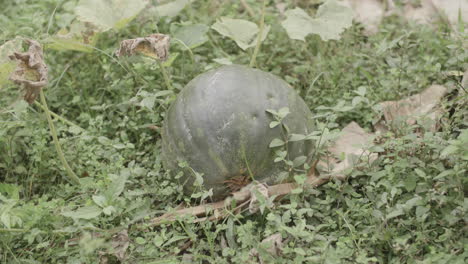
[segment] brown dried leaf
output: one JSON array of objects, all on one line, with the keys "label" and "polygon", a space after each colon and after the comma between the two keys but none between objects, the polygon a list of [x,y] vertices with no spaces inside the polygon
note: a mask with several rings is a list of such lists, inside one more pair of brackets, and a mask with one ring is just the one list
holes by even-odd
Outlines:
[{"label": "brown dried leaf", "polygon": [[437,17],[437,9],[433,3],[432,0],[422,0],[421,2],[421,6],[417,7],[416,7],[410,4],[412,3],[407,3],[404,7],[404,17],[408,20],[414,21],[415,22],[419,24],[431,24]]},{"label": "brown dried leaf", "polygon": [[[352,156],[362,157],[366,157],[369,162],[373,162],[377,157],[377,153],[369,153],[365,148],[373,141],[373,134],[367,133],[355,122],[350,122],[342,131],[342,133],[332,146],[327,150],[336,157],[331,157],[326,161],[319,161],[319,170],[325,171],[334,177],[342,180],[345,179],[344,171],[353,167],[355,158]],[[342,161],[335,158],[344,155],[344,160]]]},{"label": "brown dried leaf", "polygon": [[379,0],[346,0],[342,3],[344,3],[348,6],[353,9],[354,13],[354,19],[364,25],[366,35],[370,35],[374,34],[378,32],[378,27],[381,22],[382,18],[383,18],[385,9],[383,3]]},{"label": "brown dried leaf", "polygon": [[48,73],[48,69],[44,61],[42,46],[35,40],[26,39],[25,41],[29,46],[28,52],[23,53],[15,52],[10,57],[10,59],[18,61],[16,69],[10,76],[10,80],[24,87],[25,91],[24,99],[30,104],[34,102],[42,88],[47,85],[48,81],[47,75]]},{"label": "brown dried leaf", "polygon": [[165,61],[168,59],[169,55],[170,38],[168,35],[160,34],[152,34],[148,36],[139,38],[123,40],[120,44],[120,48],[116,52],[116,56],[132,56],[136,53],[140,53],[146,56],[154,58],[161,61]]},{"label": "brown dried leaf", "polygon": [[387,101],[380,103],[383,110],[383,116],[387,124],[392,126],[399,125],[402,123],[409,125],[413,125],[417,123],[417,120],[423,117],[427,117],[434,122],[434,123],[431,129],[436,131],[436,122],[440,115],[440,111],[437,107],[442,98],[445,94],[447,90],[444,86],[436,85],[432,85],[420,93],[398,101]]},{"label": "brown dried leaf", "polygon": [[[266,251],[267,252],[273,256],[279,256],[282,252],[283,248],[283,244],[282,237],[280,233],[276,233],[266,238],[261,242],[260,247],[263,247]],[[255,259],[259,261],[260,264],[265,263],[263,259],[261,258],[259,253],[257,249],[253,248],[249,253],[250,257]]]},{"label": "brown dried leaf", "polygon": [[249,212],[251,213],[255,213],[259,211],[260,209],[259,201],[257,195],[261,195],[266,198],[268,198],[268,188],[265,184],[259,183],[254,185],[250,188],[250,197],[251,197],[249,205]]},{"label": "brown dried leaf", "polygon": [[119,261],[124,261],[126,258],[126,250],[127,250],[129,246],[130,240],[128,236],[128,232],[126,228],[120,232],[116,234],[112,237],[112,241],[111,243],[114,250],[113,254],[116,256]]}]

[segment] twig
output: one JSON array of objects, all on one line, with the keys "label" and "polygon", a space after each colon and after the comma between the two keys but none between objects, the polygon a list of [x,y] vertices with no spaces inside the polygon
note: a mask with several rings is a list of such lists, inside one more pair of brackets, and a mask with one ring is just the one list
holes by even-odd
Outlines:
[{"label": "twig", "polygon": [[255,14],[249,4],[244,0],[240,0],[240,2],[243,7],[251,17],[255,17]]},{"label": "twig", "polygon": [[[240,205],[231,210],[236,211],[243,208],[249,204],[251,197],[251,192],[247,188],[240,191],[233,193],[233,195],[221,201],[198,206],[180,209],[176,211],[168,213],[153,219],[152,220],[150,225],[154,226],[174,222],[178,217],[187,216],[194,216],[198,218],[194,220],[195,223],[210,220],[218,220],[226,217],[230,214],[228,210],[231,203],[234,199]],[[291,193],[291,191],[301,186],[295,183],[282,183],[284,184],[273,185],[268,187],[268,197],[276,196],[277,199]],[[305,186],[312,187],[316,187],[330,181],[330,175],[319,177],[314,174],[310,174],[305,183]]]}]

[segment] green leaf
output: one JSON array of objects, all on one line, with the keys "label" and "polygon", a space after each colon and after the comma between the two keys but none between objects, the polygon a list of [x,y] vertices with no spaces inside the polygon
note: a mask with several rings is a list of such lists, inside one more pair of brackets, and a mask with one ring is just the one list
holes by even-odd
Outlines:
[{"label": "green leaf", "polygon": [[403,210],[401,209],[397,209],[389,213],[386,217],[387,220],[397,217],[404,214]]},{"label": "green leaf", "polygon": [[87,22],[93,24],[103,32],[112,29],[121,29],[137,16],[142,9],[148,4],[148,0],[80,0],[75,10],[78,19],[83,22]]},{"label": "green leaf", "polygon": [[340,35],[344,30],[352,25],[353,13],[351,9],[338,3],[336,0],[329,0],[321,5],[318,10],[315,18],[311,18],[305,11],[299,8],[294,8],[296,9],[286,11],[286,20],[281,23],[287,32],[289,37],[293,39],[305,41],[305,37],[310,34],[317,34],[325,41],[332,39],[336,40],[340,39]]},{"label": "green leaf", "polygon": [[130,174],[130,170],[128,169],[123,169],[119,174],[119,175],[114,177],[107,191],[106,192],[106,197],[107,197],[112,200],[113,199],[117,198],[123,191],[125,186],[125,184]]},{"label": "green leaf", "polygon": [[307,158],[306,156],[300,156],[296,157],[293,161],[293,167],[298,167],[302,165],[306,162]]},{"label": "green leaf", "polygon": [[418,178],[414,175],[413,174],[409,174],[404,180],[404,185],[406,190],[409,192],[413,191],[415,188],[416,187]]},{"label": "green leaf", "polygon": [[82,207],[74,211],[68,211],[60,213],[64,216],[76,219],[92,219],[97,217],[102,213],[102,209],[100,207],[96,206],[92,205],[94,206],[90,206]]},{"label": "green leaf", "polygon": [[289,141],[293,142],[297,141],[301,141],[306,139],[306,136],[301,134],[291,134],[289,138]]},{"label": "green leaf", "polygon": [[192,25],[185,25],[180,27],[174,26],[176,28],[170,28],[173,35],[172,37],[180,41],[185,45],[182,49],[187,49],[186,47],[192,49],[197,47],[205,43],[208,39],[206,34],[210,28],[204,24],[194,24]]},{"label": "green leaf", "polygon": [[[258,26],[254,23],[246,20],[238,19],[234,19],[226,17],[221,17],[217,22],[213,24],[211,28],[218,32],[218,33],[235,41],[238,46],[242,49],[245,50],[256,45],[257,36],[259,32]],[[264,41],[269,31],[270,26],[265,25],[262,36],[261,41]]]},{"label": "green leaf", "polygon": [[156,8],[156,12],[158,16],[163,17],[173,17],[179,14],[185,7],[189,2],[190,4],[190,0],[174,0],[176,1],[171,1],[167,3],[159,5]]},{"label": "green leaf", "polygon": [[269,127],[272,128],[273,128],[279,125],[281,123],[277,121],[272,121],[271,123],[270,121]]},{"label": "green leaf", "polygon": [[272,140],[269,146],[271,148],[282,146],[286,143],[280,139],[276,138]]}]

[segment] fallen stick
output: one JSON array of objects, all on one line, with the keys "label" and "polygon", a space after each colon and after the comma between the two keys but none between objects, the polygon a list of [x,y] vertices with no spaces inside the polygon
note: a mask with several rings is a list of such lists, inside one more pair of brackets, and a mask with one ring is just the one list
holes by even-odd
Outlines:
[{"label": "fallen stick", "polygon": [[[249,188],[245,188],[240,191],[234,193],[229,197],[221,201],[197,206],[180,209],[173,212],[169,212],[162,215],[151,220],[151,226],[156,226],[173,222],[179,218],[185,216],[194,216],[198,218],[194,222],[200,222],[208,220],[218,220],[230,215],[230,206],[233,200],[240,205],[231,210],[236,211],[245,207],[248,205],[252,197],[251,192]],[[275,199],[277,199],[291,193],[292,191],[300,186],[295,183],[284,183],[280,184],[274,185],[267,187],[268,191],[268,197],[275,196]],[[326,175],[321,177],[311,174],[308,177],[304,185],[314,188],[327,182],[330,180],[330,176]]]}]

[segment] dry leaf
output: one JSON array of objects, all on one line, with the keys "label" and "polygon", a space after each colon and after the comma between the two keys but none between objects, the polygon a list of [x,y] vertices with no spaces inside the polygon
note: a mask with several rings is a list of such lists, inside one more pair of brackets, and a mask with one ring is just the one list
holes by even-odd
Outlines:
[{"label": "dry leaf", "polygon": [[368,162],[373,162],[377,157],[376,153],[371,154],[364,149],[373,141],[373,134],[367,133],[355,122],[351,122],[342,130],[342,134],[340,136],[328,150],[332,154],[337,157],[344,155],[344,160],[340,161],[332,157],[325,161],[319,161],[319,170],[324,170],[334,177],[342,180],[345,179],[344,171],[347,169],[352,168],[354,164],[354,156],[368,158]]},{"label": "dry leaf", "polygon": [[466,90],[467,88],[468,90],[468,68],[464,73],[461,84],[462,88]]},{"label": "dry leaf", "polygon": [[421,2],[421,6],[417,7],[415,7],[409,3],[406,4],[404,8],[404,17],[409,20],[413,21],[420,24],[431,24],[437,16],[437,9],[434,5],[432,1],[433,0],[422,0]]},{"label": "dry leaf", "polygon": [[409,3],[406,4],[404,8],[404,15],[408,20],[412,20],[418,23],[423,24],[429,24],[433,22],[436,18],[441,17],[447,19],[449,23],[453,26],[457,25],[459,21],[459,13],[462,19],[462,23],[466,23],[468,20],[468,1],[464,0],[421,0],[421,6],[415,7]]},{"label": "dry leaf", "polygon": [[168,35],[160,34],[152,34],[148,36],[139,38],[123,40],[120,44],[120,48],[116,52],[116,56],[131,56],[136,53],[140,53],[147,56],[152,57],[158,60],[165,61],[168,59],[169,55],[170,38]]},{"label": "dry leaf", "polygon": [[24,87],[25,91],[24,99],[30,104],[34,102],[42,88],[47,85],[48,81],[47,77],[48,69],[44,61],[42,46],[35,40],[26,39],[25,41],[29,46],[28,52],[23,53],[15,52],[10,57],[10,59],[18,61],[15,71],[10,76],[10,80]]},{"label": "dry leaf", "polygon": [[462,22],[463,23],[467,23],[468,21],[468,1],[466,0],[432,0],[433,5],[438,9],[440,13],[444,14],[447,18],[451,25],[457,25],[459,21],[458,19],[459,17],[459,13],[461,14]]},{"label": "dry leaf", "polygon": [[[276,233],[266,238],[261,242],[260,247],[264,247],[265,251],[267,252],[273,256],[279,256],[281,253],[283,249],[283,244],[282,237],[280,233]],[[260,256],[260,255],[257,249],[254,248],[250,250],[249,256],[257,260],[262,264],[265,263]]]},{"label": "dry leaf", "polygon": [[438,85],[432,85],[420,93],[398,101],[387,101],[380,103],[383,110],[383,115],[387,125],[393,126],[403,122],[409,125],[415,125],[418,118],[427,117],[434,121],[433,130],[437,128],[435,123],[440,115],[440,112],[437,107],[442,98],[445,94],[447,90],[445,87]]},{"label": "dry leaf", "polygon": [[265,198],[268,198],[268,188],[265,184],[259,183],[254,185],[250,188],[251,195],[250,193],[251,200],[250,198],[249,208],[249,212],[251,213],[255,213],[259,211],[260,209],[259,201],[257,195],[261,195]]},{"label": "dry leaf", "polygon": [[126,258],[126,250],[128,249],[130,240],[128,236],[128,231],[125,229],[120,232],[116,234],[112,237],[112,241],[111,243],[114,250],[113,254],[116,256],[119,261],[124,261]]},{"label": "dry leaf", "polygon": [[378,27],[381,22],[382,18],[383,18],[385,9],[383,3],[379,0],[345,0],[344,3],[348,6],[353,9],[354,13],[354,19],[364,25],[366,35],[374,34],[378,32]]}]

